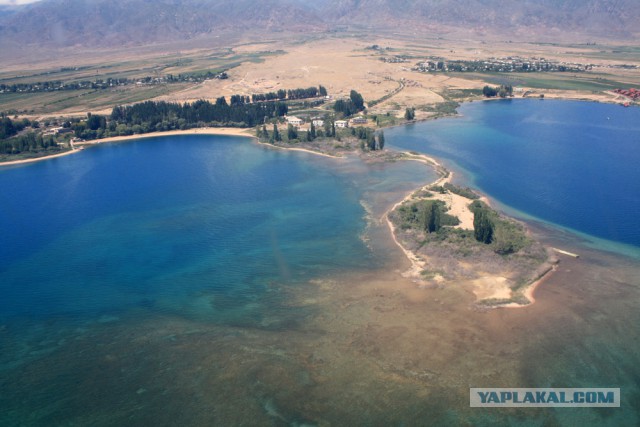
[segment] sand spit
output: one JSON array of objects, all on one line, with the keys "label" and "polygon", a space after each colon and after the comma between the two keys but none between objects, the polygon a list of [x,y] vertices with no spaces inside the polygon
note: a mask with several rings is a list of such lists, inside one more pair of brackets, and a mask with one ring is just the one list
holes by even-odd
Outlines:
[{"label": "sand spit", "polygon": [[[518,290],[518,294],[522,295],[530,302],[526,303],[514,302],[498,302],[510,300],[515,296],[507,277],[493,273],[482,273],[480,278],[469,280],[454,280],[470,288],[478,302],[494,300],[495,304],[481,304],[487,307],[501,307],[506,308],[525,307],[535,302],[534,294],[535,290],[557,267],[557,259],[552,258],[535,273],[535,279]],[[411,279],[422,286],[426,286],[430,283],[442,284],[445,280],[442,275],[437,273],[428,281],[424,280],[422,274],[427,263],[424,257],[406,247],[396,236],[396,228],[389,215],[406,202],[413,200],[421,200],[419,194],[434,186],[441,186],[452,181],[453,173],[445,168],[433,158],[418,154],[406,153],[404,159],[418,161],[428,164],[434,167],[440,176],[437,180],[407,194],[403,199],[392,206],[383,216],[388,226],[395,244],[400,248],[411,263],[411,267],[402,275]],[[448,213],[460,219],[460,224],[454,227],[473,231],[473,214],[469,208],[470,200],[451,191],[444,194],[435,193],[429,198],[443,201],[449,209]],[[489,205],[489,200],[485,197],[479,199]]]},{"label": "sand spit", "polygon": [[82,150],[78,149],[74,149],[67,151],[51,155],[41,157],[33,158],[18,160],[4,162],[0,162],[0,167],[5,166],[24,164],[32,163],[40,161],[45,160],[61,157],[76,153]]}]

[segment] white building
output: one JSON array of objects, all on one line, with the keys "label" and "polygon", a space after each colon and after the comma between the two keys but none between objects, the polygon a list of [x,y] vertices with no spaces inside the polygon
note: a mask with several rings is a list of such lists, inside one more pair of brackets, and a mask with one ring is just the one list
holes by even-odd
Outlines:
[{"label": "white building", "polygon": [[351,124],[367,124],[367,119],[363,117],[356,117],[352,119],[351,120]]},{"label": "white building", "polygon": [[348,126],[348,122],[344,120],[338,120],[334,122],[335,126],[335,127],[340,128],[347,128]]},{"label": "white building", "polygon": [[287,123],[297,127],[302,125],[304,122],[303,120],[294,116],[289,116],[291,117],[287,117]]},{"label": "white building", "polygon": [[324,120],[320,119],[314,119],[312,122],[315,127],[320,127],[324,126]]}]

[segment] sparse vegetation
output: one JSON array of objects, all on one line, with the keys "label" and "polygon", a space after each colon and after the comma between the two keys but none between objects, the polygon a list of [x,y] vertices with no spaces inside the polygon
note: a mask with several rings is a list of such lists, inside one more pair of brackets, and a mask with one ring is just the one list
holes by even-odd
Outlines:
[{"label": "sparse vegetation", "polygon": [[453,193],[461,196],[471,200],[475,200],[481,197],[472,190],[468,187],[460,187],[448,182],[444,184],[443,188]]},{"label": "sparse vegetation", "polygon": [[[508,276],[508,285],[512,292],[512,298],[482,300],[483,305],[491,306],[515,302],[526,304],[528,300],[522,294],[522,288],[538,279],[551,269],[545,248],[540,244],[528,238],[524,227],[515,221],[501,215],[479,200],[474,200],[469,207],[476,214],[475,229],[465,229],[454,227],[459,224],[458,219],[448,214],[445,202],[435,199],[428,199],[433,195],[422,192],[413,194],[413,200],[407,201],[390,213],[389,218],[395,226],[396,237],[406,248],[420,256],[425,263],[421,276],[421,280],[444,280],[479,279],[487,275]],[[471,190],[446,184],[442,186],[432,185],[429,190],[436,192],[457,192],[477,197]],[[422,200],[415,200],[418,196]]]},{"label": "sparse vegetation", "polygon": [[527,237],[523,226],[513,220],[501,216],[495,211],[490,208],[484,203],[476,200],[469,206],[474,214],[474,236],[478,241],[491,246],[496,253],[502,255],[514,254],[532,242]]},{"label": "sparse vegetation", "polygon": [[440,117],[449,116],[457,114],[457,108],[461,105],[455,101],[446,101],[444,102],[440,102],[433,105],[429,105],[421,107],[420,109],[425,112],[435,113],[434,118]]},{"label": "sparse vegetation", "polygon": [[444,226],[454,226],[459,224],[459,219],[446,213],[447,209],[445,203],[439,200],[423,200],[423,201],[404,204],[398,208],[398,225],[403,229],[417,229],[429,233],[438,232]]}]

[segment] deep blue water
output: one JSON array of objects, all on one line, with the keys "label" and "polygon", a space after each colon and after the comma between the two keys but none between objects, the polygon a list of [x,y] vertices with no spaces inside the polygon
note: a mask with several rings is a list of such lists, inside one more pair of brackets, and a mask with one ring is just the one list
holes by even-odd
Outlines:
[{"label": "deep blue water", "polygon": [[511,210],[605,240],[640,247],[640,223],[637,219],[640,211],[640,109],[607,104],[563,101],[507,100],[466,104],[459,109],[462,117],[432,121],[393,129],[387,132],[387,139],[392,146],[431,154],[445,160],[463,173],[472,184]]},{"label": "deep blue water", "polygon": [[95,317],[114,314],[136,308],[213,321],[258,324],[278,310],[285,296],[276,288],[333,272],[370,267],[377,259],[361,238],[366,225],[361,199],[367,189],[388,186],[390,190],[408,174],[413,173],[414,179],[427,180],[433,175],[416,174],[421,165],[408,165],[397,179],[390,167],[372,175],[366,167],[342,163],[307,154],[267,150],[240,137],[182,136],[147,139],[126,143],[99,146],[71,156],[0,170],[0,235],[3,243],[0,247],[0,318],[23,316],[35,320],[54,315]]}]

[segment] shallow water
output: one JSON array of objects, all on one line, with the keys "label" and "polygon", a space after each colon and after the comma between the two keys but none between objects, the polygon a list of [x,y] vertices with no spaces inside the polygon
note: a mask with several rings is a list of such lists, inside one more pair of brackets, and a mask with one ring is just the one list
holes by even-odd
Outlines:
[{"label": "shallow water", "polygon": [[[0,279],[3,294],[0,331],[0,425],[486,425],[637,425],[640,421],[639,331],[640,269],[635,259],[587,248],[578,236],[540,224],[533,231],[548,243],[582,254],[580,259],[563,258],[559,269],[536,292],[537,303],[527,308],[477,311],[471,290],[457,287],[423,289],[399,274],[409,264],[389,240],[381,215],[410,189],[436,176],[416,161],[372,166],[353,160],[335,160],[304,154],[268,150],[241,139],[213,137],[172,137],[102,147],[53,161],[0,171],[2,211],[21,233],[1,222],[15,249],[5,250]],[[622,409],[469,409],[469,387],[524,387],[621,387]],[[42,182],[61,183],[50,194],[22,196]],[[242,182],[232,178],[231,170],[239,172]],[[224,190],[223,181],[237,191]]]},{"label": "shallow water", "polygon": [[364,165],[357,161],[325,159],[302,153],[271,151],[239,138],[183,136],[97,147],[67,158],[0,171],[3,186],[0,230],[5,242],[0,249],[2,259],[0,317],[27,316],[33,318],[55,315],[88,316],[116,314],[142,305],[146,310],[226,322],[255,322],[271,310],[265,306],[279,304],[277,292],[269,292],[272,286],[303,281],[331,272],[370,267],[383,262],[363,241],[368,219],[362,205],[386,206],[384,196],[433,178],[433,172],[422,165]]}]

